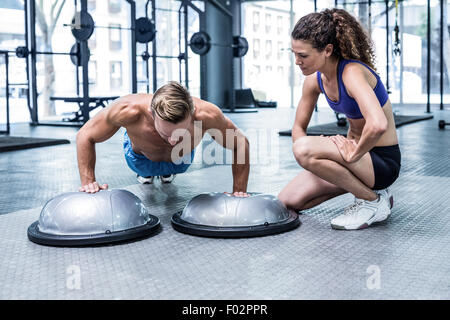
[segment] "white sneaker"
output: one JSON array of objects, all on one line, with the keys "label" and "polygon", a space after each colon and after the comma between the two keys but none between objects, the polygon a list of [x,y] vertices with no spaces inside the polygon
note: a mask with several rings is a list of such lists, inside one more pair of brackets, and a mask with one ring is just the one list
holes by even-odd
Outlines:
[{"label": "white sneaker", "polygon": [[144,177],[137,175],[137,179],[139,183],[144,184],[152,184],[154,180],[155,177],[154,176]]},{"label": "white sneaker", "polygon": [[355,200],[354,204],[346,208],[343,214],[331,220],[331,225],[333,229],[351,230],[364,229],[371,225],[372,223],[379,222],[386,220],[390,214],[390,209],[387,202],[380,195],[377,201],[369,201],[358,199]]},{"label": "white sneaker", "polygon": [[387,189],[377,190],[376,193],[378,194],[387,202],[391,210],[393,207],[394,201],[393,196],[389,188],[385,188]]},{"label": "white sneaker", "polygon": [[159,176],[159,180],[160,179],[162,183],[171,183],[175,178],[176,174],[172,174],[174,175],[163,175]]}]

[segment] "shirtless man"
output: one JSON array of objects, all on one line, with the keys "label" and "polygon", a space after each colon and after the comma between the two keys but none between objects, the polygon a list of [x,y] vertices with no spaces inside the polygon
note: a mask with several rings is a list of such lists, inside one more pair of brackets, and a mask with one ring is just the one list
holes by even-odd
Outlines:
[{"label": "shirtless man", "polygon": [[194,155],[194,149],[201,141],[205,133],[209,130],[216,133],[211,135],[215,141],[224,147],[233,151],[232,173],[233,177],[233,194],[237,196],[247,196],[246,192],[249,173],[249,143],[247,139],[233,123],[213,104],[191,96],[183,86],[176,82],[171,82],[159,88],[154,94],[135,94],[127,95],[116,100],[90,120],[80,129],[77,135],[77,151],[78,165],[81,182],[80,192],[94,193],[108,188],[108,184],[100,184],[95,177],[95,165],[96,161],[95,144],[105,141],[115,134],[123,126],[126,130],[124,137],[124,153],[128,165],[137,175],[139,183],[152,183],[155,176],[159,176],[163,182],[171,182],[176,174],[185,172],[192,162]]}]

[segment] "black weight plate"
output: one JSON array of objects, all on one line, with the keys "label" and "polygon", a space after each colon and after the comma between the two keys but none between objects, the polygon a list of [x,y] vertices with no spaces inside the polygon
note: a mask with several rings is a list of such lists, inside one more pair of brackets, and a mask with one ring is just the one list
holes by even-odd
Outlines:
[{"label": "black weight plate", "polygon": [[155,26],[148,18],[142,17],[138,19],[137,18],[135,25],[135,31],[136,41],[140,43],[148,43],[152,41],[155,37],[156,32],[155,27]]},{"label": "black weight plate", "polygon": [[210,37],[207,32],[201,31],[193,34],[190,40],[190,44],[189,45],[191,49],[194,53],[202,56],[208,53],[211,47],[211,41]]},{"label": "black weight plate", "polygon": [[91,36],[94,30],[95,25],[92,17],[89,13],[81,11],[76,13],[72,20],[72,26],[71,31],[73,35],[76,39],[80,41],[84,41],[88,40]]}]

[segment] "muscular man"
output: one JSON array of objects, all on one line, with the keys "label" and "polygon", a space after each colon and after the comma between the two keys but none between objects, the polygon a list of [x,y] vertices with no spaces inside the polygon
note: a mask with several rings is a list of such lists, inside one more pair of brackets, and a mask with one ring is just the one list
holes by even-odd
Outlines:
[{"label": "muscular man", "polygon": [[112,136],[123,126],[126,130],[124,137],[124,151],[127,164],[137,175],[139,183],[152,183],[155,176],[160,177],[163,182],[170,182],[176,174],[185,172],[193,160],[195,147],[200,143],[205,133],[209,131],[216,142],[233,152],[232,172],[233,176],[233,194],[242,196],[246,195],[249,172],[249,144],[247,139],[229,119],[225,117],[219,108],[213,104],[191,96],[183,86],[176,82],[170,82],[157,90],[154,94],[135,94],[127,95],[116,100],[90,120],[81,128],[77,135],[77,151],[78,165],[81,182],[79,191],[91,193],[97,192],[102,189],[107,189],[109,185],[99,183],[95,177],[95,165],[96,161],[95,144],[107,140]]}]

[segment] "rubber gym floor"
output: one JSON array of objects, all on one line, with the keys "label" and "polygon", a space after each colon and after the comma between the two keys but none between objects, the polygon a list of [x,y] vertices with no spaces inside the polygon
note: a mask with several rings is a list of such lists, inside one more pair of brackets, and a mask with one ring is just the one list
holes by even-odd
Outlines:
[{"label": "rubber gym floor", "polygon": [[[152,237],[122,244],[82,248],[63,248],[40,246],[27,240],[27,227],[37,219],[45,201],[61,193],[77,190],[79,185],[75,144],[76,128],[39,126],[31,127],[26,124],[13,124],[10,135],[70,139],[70,144],[0,153],[0,299],[450,299],[450,128],[438,130],[439,119],[450,121],[449,111],[432,110],[435,118],[397,128],[402,156],[401,176],[392,187],[395,202],[390,219],[380,224],[361,231],[339,231],[331,229],[329,221],[353,200],[348,193],[301,213],[302,226],[287,233],[263,237],[236,239],[215,239],[192,236],[176,232],[170,224],[170,216],[182,209],[189,199],[202,192],[217,191],[231,191],[231,169],[229,165],[206,164],[196,160],[187,173],[177,176],[172,184],[141,185],[126,164],[122,150],[122,129],[109,140],[97,146],[97,179],[113,188],[125,189],[135,193],[161,222],[161,231]],[[249,182],[249,191],[276,194],[303,168],[298,166],[292,154],[290,137],[279,137],[277,131],[291,128],[295,109],[269,109],[250,114],[227,114],[250,138],[253,162]],[[313,114],[312,125],[335,121],[334,113],[323,109]],[[424,114],[424,108],[414,109],[400,109],[403,114]],[[206,137],[202,146],[212,143]]]}]

